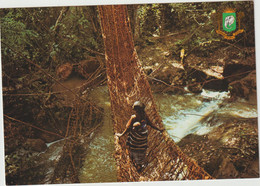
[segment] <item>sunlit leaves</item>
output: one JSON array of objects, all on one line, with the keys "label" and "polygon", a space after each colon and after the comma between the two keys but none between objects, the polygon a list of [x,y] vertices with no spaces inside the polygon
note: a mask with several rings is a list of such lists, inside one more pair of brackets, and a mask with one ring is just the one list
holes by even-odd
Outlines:
[{"label": "sunlit leaves", "polygon": [[[18,18],[22,15],[21,14],[19,10],[17,14],[13,14],[13,12],[9,12],[6,16],[1,18],[1,34],[2,38],[1,38],[3,42],[8,44],[11,47],[16,50],[23,51],[24,56],[30,54],[24,49],[29,46],[32,47],[32,43],[30,41],[38,37],[38,35],[35,31],[27,29],[25,24],[19,20],[16,20],[17,16]],[[8,54],[8,50],[10,53],[10,49],[4,45],[2,47],[3,52],[4,56]]]}]

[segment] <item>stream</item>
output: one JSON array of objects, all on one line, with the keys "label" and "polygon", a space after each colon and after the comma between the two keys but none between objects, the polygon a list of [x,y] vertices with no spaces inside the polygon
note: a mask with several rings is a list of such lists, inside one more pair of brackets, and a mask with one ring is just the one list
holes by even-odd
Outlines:
[{"label": "stream", "polygon": [[[221,92],[204,90],[199,94],[188,93],[184,94],[176,94],[156,93],[153,95],[156,102],[158,111],[162,118],[164,126],[168,133],[173,139],[177,143],[189,134],[203,135],[209,133],[219,126],[224,126],[226,122],[234,119],[257,118],[257,109],[256,100],[247,101],[242,99],[235,101],[228,101],[229,97],[229,92]],[[89,92],[88,99],[102,108],[104,112],[103,121],[99,128],[91,135],[91,139],[89,143],[83,144],[83,148],[87,149],[83,157],[83,162],[78,174],[80,183],[117,182],[117,175],[116,162],[114,158],[114,139],[113,124],[111,118],[110,100],[107,86],[100,86]],[[46,144],[48,148],[43,152],[35,152],[32,154],[21,147],[13,156],[26,157],[32,157],[29,163],[32,162],[32,167],[36,167],[37,171],[34,169],[29,169],[23,173],[24,175],[18,175],[17,179],[21,179],[21,183],[28,181],[26,177],[28,175],[30,176],[29,183],[43,183],[47,184],[52,183],[52,178],[55,168],[55,162],[59,161],[61,157],[65,140],[63,139]],[[70,89],[80,85],[75,83],[78,78],[74,78],[73,81],[66,81],[65,84],[75,84]],[[12,163],[12,155],[5,160]],[[71,96],[66,95],[68,99]],[[230,133],[225,134],[230,136]]]},{"label": "stream", "polygon": [[[229,98],[229,92],[220,92],[205,90],[203,90],[201,94],[195,94],[189,93],[181,95],[157,94],[154,95],[157,102],[157,105],[165,127],[168,133],[174,140],[177,143],[184,137],[189,134],[193,134],[202,135],[206,134],[223,123],[222,119],[232,116],[234,117],[249,118],[253,118],[257,117],[257,110],[256,105],[250,104],[246,101],[241,99],[238,102],[226,103],[227,98]],[[217,123],[211,123],[211,119],[214,117],[218,117],[219,119]]]},{"label": "stream", "polygon": [[79,174],[79,179],[81,183],[87,183],[110,182],[117,182],[116,171],[116,164],[115,160],[113,156],[114,150],[113,124],[110,115],[111,117],[109,94],[107,86],[103,86],[97,88],[90,93],[89,98],[91,101],[95,103],[100,107],[104,108],[104,120],[102,126],[98,130],[93,139],[89,144],[88,151],[86,155],[85,160]]},{"label": "stream", "polygon": [[[257,108],[255,104],[250,104],[246,101],[242,99],[236,102],[229,103],[225,101],[229,98],[229,92],[220,92],[204,90],[201,94],[195,94],[189,93],[181,95],[159,94],[154,94],[157,106],[165,127],[169,135],[173,138],[176,143],[189,134],[193,134],[202,135],[208,133],[216,127],[221,125],[223,123],[222,118],[233,116],[240,118],[253,118],[257,117]],[[109,95],[107,86],[101,86],[92,91],[90,98],[103,108],[105,113],[104,123],[96,134],[89,147],[89,151],[86,156],[84,164],[80,172],[80,183],[106,182],[116,182],[116,163],[113,157],[114,146],[113,131],[113,126],[109,115],[111,114],[110,109]],[[214,117],[218,117],[217,122],[212,123],[211,120]]]}]

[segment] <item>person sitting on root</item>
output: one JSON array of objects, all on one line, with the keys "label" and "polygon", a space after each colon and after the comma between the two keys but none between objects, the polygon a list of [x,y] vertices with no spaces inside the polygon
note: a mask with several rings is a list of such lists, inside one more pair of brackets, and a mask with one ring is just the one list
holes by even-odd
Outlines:
[{"label": "person sitting on root", "polygon": [[129,146],[130,156],[130,157],[138,172],[142,171],[143,169],[146,165],[146,152],[148,145],[147,141],[148,135],[147,124],[156,130],[157,130],[161,132],[164,131],[164,128],[159,128],[151,123],[147,116],[145,112],[145,108],[144,104],[139,101],[136,101],[133,105],[133,109],[135,112],[135,114],[131,116],[131,117],[127,123],[126,126],[125,130],[120,134],[121,133],[114,134],[119,137],[120,137],[124,135],[128,132],[129,132],[127,140],[127,145]]}]

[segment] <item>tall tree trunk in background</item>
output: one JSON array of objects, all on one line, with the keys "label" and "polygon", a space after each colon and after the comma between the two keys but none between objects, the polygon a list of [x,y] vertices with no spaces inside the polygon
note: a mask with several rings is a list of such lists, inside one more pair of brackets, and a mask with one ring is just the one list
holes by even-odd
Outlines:
[{"label": "tall tree trunk in background", "polygon": [[136,10],[135,21],[136,26],[135,24],[134,37],[135,42],[140,36],[140,31],[141,33],[140,26],[140,17],[138,15],[138,10],[140,5],[134,5]]},{"label": "tall tree trunk in background", "polygon": [[164,4],[160,5],[160,9],[159,7],[160,13],[159,28],[159,32],[162,37],[165,33],[166,16],[165,14],[166,12],[165,13],[166,9],[166,6],[168,6],[167,4]]},{"label": "tall tree trunk in background", "polygon": [[[157,111],[150,87],[145,75],[139,63],[138,57],[135,50],[127,12],[127,7],[123,5],[117,5],[115,6],[98,6],[99,14],[101,22],[102,33],[104,41],[108,83],[110,95],[112,114],[113,112],[114,132],[118,133],[123,131],[128,120],[132,113],[131,105],[138,99],[146,105],[146,113],[155,126],[163,127],[162,121]],[[168,135],[166,132],[162,133],[149,128],[147,156],[148,166],[139,174],[131,162],[129,156],[126,145],[126,140],[127,136],[124,136],[119,139],[115,136],[115,156],[117,163],[117,175],[118,181],[138,181],[167,180],[190,179],[208,179],[212,177],[207,173],[192,160],[185,155]]]},{"label": "tall tree trunk in background", "polygon": [[94,38],[98,41],[101,41],[102,39],[102,37],[100,33],[102,33],[99,31],[101,31],[98,15],[98,11],[96,6],[90,6],[88,7],[90,11],[89,14],[90,15],[89,18],[91,20],[94,32],[96,33],[94,34],[96,38]]},{"label": "tall tree trunk in background", "polygon": [[140,20],[138,16],[138,11],[139,5],[128,5],[127,7],[129,11],[130,25],[131,23],[132,32],[134,37],[134,41],[135,40],[139,38],[140,30]]}]

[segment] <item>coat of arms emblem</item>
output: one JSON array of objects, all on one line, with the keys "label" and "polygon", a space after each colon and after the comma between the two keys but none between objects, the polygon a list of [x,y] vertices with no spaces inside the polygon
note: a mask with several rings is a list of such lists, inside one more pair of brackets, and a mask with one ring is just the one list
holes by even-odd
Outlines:
[{"label": "coat of arms emblem", "polygon": [[216,33],[220,34],[221,35],[226,39],[230,40],[235,39],[236,35],[240,34],[240,33],[244,32],[244,29],[241,29],[241,25],[240,23],[241,19],[244,15],[244,13],[242,12],[238,12],[237,14],[236,10],[232,9],[227,9],[222,12],[217,14],[218,27],[216,31]]}]

